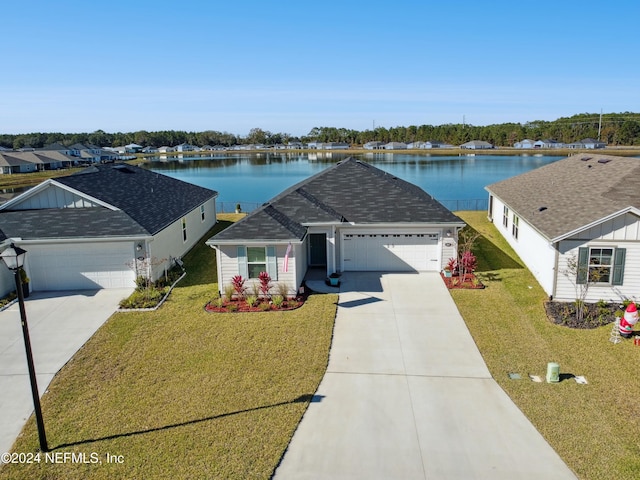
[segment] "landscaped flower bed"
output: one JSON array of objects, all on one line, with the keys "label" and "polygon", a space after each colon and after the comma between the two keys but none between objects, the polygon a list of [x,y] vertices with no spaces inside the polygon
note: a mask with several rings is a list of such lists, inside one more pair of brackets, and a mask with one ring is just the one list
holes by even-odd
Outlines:
[{"label": "landscaped flower bed", "polygon": [[602,301],[595,303],[585,303],[583,307],[584,311],[583,317],[581,320],[577,318],[576,311],[576,302],[562,302],[550,301],[545,303],[545,311],[550,321],[556,324],[578,329],[592,329],[615,322],[616,316],[622,317],[626,305],[621,305],[617,303],[609,303]]},{"label": "landscaped flower bed", "polygon": [[275,295],[270,292],[274,287],[269,276],[266,272],[261,272],[258,277],[258,282],[251,285],[251,294],[245,284],[246,279],[239,275],[233,277],[231,283],[225,287],[224,297],[219,297],[208,302],[204,307],[207,312],[225,313],[234,312],[258,312],[292,310],[298,308],[303,305],[306,299],[306,295],[298,296],[292,296],[288,294],[289,290],[288,286],[284,283],[277,284],[279,294]]},{"label": "landscaped flower bed", "polygon": [[477,277],[472,273],[465,274],[464,276],[457,275],[453,276],[446,276],[441,273],[441,276],[444,282],[448,289],[481,289],[486,288]]},{"label": "landscaped flower bed", "polygon": [[234,299],[229,301],[221,298],[210,301],[204,307],[205,311],[212,313],[256,312],[295,310],[304,304],[305,298],[299,297],[284,299],[276,295],[272,298],[248,299]]}]

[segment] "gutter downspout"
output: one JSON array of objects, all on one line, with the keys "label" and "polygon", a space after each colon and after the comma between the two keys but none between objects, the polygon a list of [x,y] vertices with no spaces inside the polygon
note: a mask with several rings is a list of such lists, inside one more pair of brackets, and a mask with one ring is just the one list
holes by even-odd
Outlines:
[{"label": "gutter downspout", "polygon": [[550,296],[550,300],[552,300],[556,295],[557,284],[558,276],[559,254],[559,241],[552,245],[555,245],[554,271],[552,291]]}]

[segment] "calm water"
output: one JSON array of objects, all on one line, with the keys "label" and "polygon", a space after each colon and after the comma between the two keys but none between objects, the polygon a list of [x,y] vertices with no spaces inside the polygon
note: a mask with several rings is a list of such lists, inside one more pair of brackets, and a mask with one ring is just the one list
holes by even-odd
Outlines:
[{"label": "calm water", "polygon": [[[257,154],[223,154],[201,158],[192,157],[176,160],[153,159],[146,167],[154,171],[218,191],[218,204],[226,211],[232,211],[236,203],[241,202],[244,210],[250,210],[273,197],[285,189],[349,156],[342,154],[319,154],[261,153]],[[419,186],[452,210],[471,209],[485,209],[487,197],[485,186],[564,158],[560,156],[439,156],[400,154],[370,153],[372,154],[352,155],[396,176]]]}]

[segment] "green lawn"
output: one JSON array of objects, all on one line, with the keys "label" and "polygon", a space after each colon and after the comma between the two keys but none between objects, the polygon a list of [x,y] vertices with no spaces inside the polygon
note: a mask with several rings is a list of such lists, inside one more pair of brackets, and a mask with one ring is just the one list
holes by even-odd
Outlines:
[{"label": "green lawn", "polygon": [[[208,314],[202,307],[216,292],[214,251],[201,243],[184,258],[188,274],[157,312],[116,313],[59,373],[44,396],[42,406],[49,444],[54,453],[73,452],[98,455],[102,464],[45,464],[11,465],[0,467],[0,479],[66,479],[160,478],[183,479],[206,478],[233,479],[270,478],[326,369],[337,300],[336,295],[312,295],[304,306],[295,311],[242,314]],[[38,447],[35,423],[31,417],[14,447],[15,452],[36,452]],[[107,454],[122,456],[123,463],[106,463]],[[228,226],[230,222],[220,222],[216,229]]]},{"label": "green lawn", "polygon": [[[459,216],[483,235],[478,244],[479,274],[488,288],[482,290],[450,291],[493,376],[537,428],[581,479],[637,479],[640,475],[640,347],[634,346],[631,340],[615,345],[608,341],[611,325],[592,330],[576,330],[552,324],[546,317],[543,307],[546,295],[522,262],[486,218],[486,212],[460,212]],[[590,384],[578,386],[573,379],[565,379],[558,384],[534,383],[527,378],[529,373],[545,376],[547,362],[559,362],[562,374],[584,375]],[[524,380],[509,380],[506,372],[519,372]]]}]

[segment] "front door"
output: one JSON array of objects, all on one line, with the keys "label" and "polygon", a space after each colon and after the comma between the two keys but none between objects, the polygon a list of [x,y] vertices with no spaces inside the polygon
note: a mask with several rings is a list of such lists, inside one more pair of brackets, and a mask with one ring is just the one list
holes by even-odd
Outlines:
[{"label": "front door", "polygon": [[309,265],[314,266],[327,266],[327,250],[326,243],[327,237],[325,233],[318,234],[309,234]]}]

